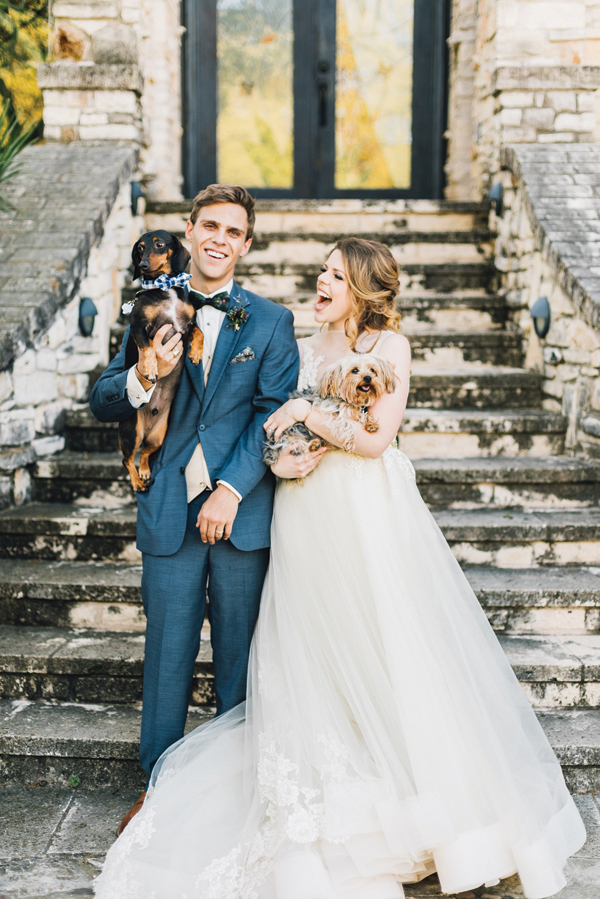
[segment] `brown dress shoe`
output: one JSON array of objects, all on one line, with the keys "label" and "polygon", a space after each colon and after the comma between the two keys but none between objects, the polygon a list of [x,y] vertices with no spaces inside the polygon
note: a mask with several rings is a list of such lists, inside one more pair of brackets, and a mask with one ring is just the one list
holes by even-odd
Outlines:
[{"label": "brown dress shoe", "polygon": [[145,799],[147,791],[143,791],[140,795],[131,809],[125,814],[117,831],[117,837],[119,837],[133,818],[141,809]]}]

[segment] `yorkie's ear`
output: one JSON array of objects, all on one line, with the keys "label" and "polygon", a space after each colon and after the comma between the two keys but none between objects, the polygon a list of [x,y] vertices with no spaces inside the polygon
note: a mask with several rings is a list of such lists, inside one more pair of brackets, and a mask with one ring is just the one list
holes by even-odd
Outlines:
[{"label": "yorkie's ear", "polygon": [[174,245],[173,254],[171,258],[171,274],[178,274],[184,272],[191,257],[189,252],[177,237],[173,236],[173,243]]},{"label": "yorkie's ear", "polygon": [[323,398],[330,397],[339,397],[341,392],[343,377],[343,368],[341,364],[337,364],[329,367],[324,373],[319,384],[319,393]]},{"label": "yorkie's ear", "polygon": [[132,249],[132,260],[134,268],[132,280],[137,280],[141,274],[139,266],[143,253],[140,243],[141,237],[134,245]]},{"label": "yorkie's ear", "polygon": [[389,393],[395,392],[396,386],[396,378],[393,367],[387,360],[382,359],[377,363],[380,367],[380,377],[385,390]]}]

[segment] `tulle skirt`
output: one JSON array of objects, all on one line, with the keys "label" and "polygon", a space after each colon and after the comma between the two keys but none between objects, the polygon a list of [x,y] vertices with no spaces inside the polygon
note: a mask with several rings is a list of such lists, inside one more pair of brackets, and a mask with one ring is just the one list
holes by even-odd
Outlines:
[{"label": "tulle skirt", "polygon": [[465,891],[519,873],[527,899],[551,896],[565,886],[564,863],[585,842],[585,831],[553,752],[477,600],[418,491],[411,462],[393,447],[375,461],[331,450],[304,483],[279,483],[272,526],[272,555],[250,658],[247,702],[190,734],[164,754],[155,769],[147,802],[110,851],[94,890],[100,899],[395,899],[404,895],[402,886],[437,871],[443,893]]}]

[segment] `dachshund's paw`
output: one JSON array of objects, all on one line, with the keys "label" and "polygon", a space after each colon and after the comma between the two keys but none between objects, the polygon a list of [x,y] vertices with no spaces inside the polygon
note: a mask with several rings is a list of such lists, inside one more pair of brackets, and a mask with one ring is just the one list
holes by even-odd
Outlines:
[{"label": "dachshund's paw", "polygon": [[196,325],[193,330],[190,345],[188,356],[191,362],[195,365],[199,364],[203,356],[204,334]]},{"label": "dachshund's paw", "polygon": [[[151,369],[146,371],[140,371],[140,374],[148,381],[154,384],[158,381],[158,370]],[[139,370],[139,365],[138,368]]]},{"label": "dachshund's paw", "polygon": [[379,425],[376,423],[369,423],[365,424],[365,430],[369,433],[377,433],[379,429]]}]

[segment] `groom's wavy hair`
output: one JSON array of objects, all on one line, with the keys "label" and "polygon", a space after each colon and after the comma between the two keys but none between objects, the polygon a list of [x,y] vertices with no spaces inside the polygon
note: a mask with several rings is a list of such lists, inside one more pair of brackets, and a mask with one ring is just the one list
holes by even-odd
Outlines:
[{"label": "groom's wavy hair", "polygon": [[206,206],[231,203],[242,206],[246,210],[248,221],[248,226],[246,234],[246,239],[252,238],[255,224],[255,200],[245,188],[239,185],[219,184],[211,184],[197,194],[193,202],[190,218],[192,225],[196,222],[200,209]]},{"label": "groom's wavy hair", "polygon": [[401,317],[395,306],[396,299],[399,289],[399,266],[388,247],[376,241],[352,237],[339,239],[334,248],[340,251],[344,261],[344,265],[352,302],[352,313],[345,326],[346,334],[350,342],[350,348],[354,350],[359,336],[367,329],[377,331],[392,330],[399,333]]}]

